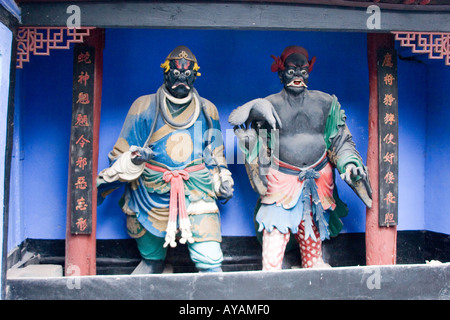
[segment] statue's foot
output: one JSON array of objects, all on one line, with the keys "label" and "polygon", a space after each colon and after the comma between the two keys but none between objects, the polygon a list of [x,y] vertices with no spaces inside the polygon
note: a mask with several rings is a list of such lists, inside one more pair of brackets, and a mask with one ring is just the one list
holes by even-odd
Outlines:
[{"label": "statue's foot", "polygon": [[130,275],[145,274],[161,274],[164,270],[165,265],[165,261],[163,260],[152,260],[142,259],[142,260],[139,264],[133,271]]},{"label": "statue's foot", "polygon": [[325,262],[324,261],[322,257],[309,257],[305,259],[302,259],[302,263],[301,268],[312,268],[321,269],[328,268],[332,268],[331,265]]},{"label": "statue's foot", "polygon": [[222,272],[222,271],[221,267],[214,267],[216,268],[200,269],[199,268],[199,273],[218,273]]},{"label": "statue's foot", "polygon": [[331,265],[323,261],[323,259],[319,259],[316,263],[315,262],[311,268],[323,269],[324,268],[332,268]]}]

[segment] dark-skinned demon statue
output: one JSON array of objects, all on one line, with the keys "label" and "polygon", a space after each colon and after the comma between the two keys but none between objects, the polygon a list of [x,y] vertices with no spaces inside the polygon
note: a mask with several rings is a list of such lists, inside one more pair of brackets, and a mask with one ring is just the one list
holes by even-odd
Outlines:
[{"label": "dark-skinned demon statue", "polygon": [[279,57],[271,56],[275,59],[270,70],[277,73],[284,87],[281,92],[266,97],[253,100],[237,108],[230,114],[229,122],[233,127],[245,156],[245,164],[252,186],[260,195],[256,209],[256,221],[262,234],[263,258],[263,270],[276,270],[281,269],[286,246],[292,233],[299,244],[302,260],[302,268],[327,266],[322,257],[322,241],[338,234],[343,227],[340,218],[346,215],[348,210],[346,206],[338,197],[334,181],[334,167],[367,206],[371,207],[371,190],[367,170],[356,148],[349,130],[345,122],[346,117],[336,97],[323,92],[308,89],[307,83],[315,61],[315,57],[309,60],[308,53],[304,48],[297,46],[288,46]]}]

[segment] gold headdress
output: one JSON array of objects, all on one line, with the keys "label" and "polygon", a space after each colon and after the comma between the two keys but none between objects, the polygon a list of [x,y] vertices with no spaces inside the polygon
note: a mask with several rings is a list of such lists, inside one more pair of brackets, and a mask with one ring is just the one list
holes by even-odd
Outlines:
[{"label": "gold headdress", "polygon": [[197,72],[197,77],[201,75],[198,71],[200,68],[197,63],[197,60],[193,53],[192,53],[190,49],[185,46],[178,46],[168,55],[164,63],[161,64],[160,67],[163,68],[165,73],[169,72],[170,68],[169,64],[171,60],[186,59],[186,60],[194,62],[194,65],[193,70]]}]

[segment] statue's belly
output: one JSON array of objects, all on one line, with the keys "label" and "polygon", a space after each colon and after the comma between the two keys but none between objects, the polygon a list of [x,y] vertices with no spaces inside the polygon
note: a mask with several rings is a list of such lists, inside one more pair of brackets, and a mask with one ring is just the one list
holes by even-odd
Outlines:
[{"label": "statue's belly", "polygon": [[279,140],[279,145],[278,156],[275,154],[280,160],[295,166],[300,167],[310,166],[318,161],[323,155],[326,149],[325,141],[322,134],[299,133],[287,136],[283,135],[280,135]]}]

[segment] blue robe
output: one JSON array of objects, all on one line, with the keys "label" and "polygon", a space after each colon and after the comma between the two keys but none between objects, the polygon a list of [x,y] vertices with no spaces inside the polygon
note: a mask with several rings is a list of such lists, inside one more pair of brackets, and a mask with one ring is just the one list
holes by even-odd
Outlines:
[{"label": "blue robe", "polygon": [[[157,105],[157,93],[138,98],[131,107],[123,125],[120,135],[113,149],[109,154],[110,166],[125,152],[133,145],[143,147],[147,144],[155,154],[149,163],[170,170],[181,170],[189,166],[204,163],[206,167],[190,174],[190,179],[184,182],[186,203],[187,208],[193,203],[200,201],[207,204],[208,212],[188,212],[191,222],[193,236],[195,241],[221,241],[219,212],[215,202],[217,198],[212,177],[214,173],[227,168],[223,152],[223,145],[217,108],[210,102],[195,95],[190,104],[182,110],[172,113],[174,121],[181,123],[194,115],[189,126],[183,129],[176,129],[167,124],[160,114],[154,122]],[[110,183],[103,180],[101,172],[97,181],[99,205],[111,191],[125,184],[125,190],[120,202],[121,209],[127,214],[127,227],[129,235],[138,239],[147,231],[158,237],[165,237],[167,224],[170,190],[170,183],[166,183],[162,178],[162,173],[145,167],[144,172],[137,180],[127,182],[118,180]],[[212,161],[210,153],[205,151],[208,140],[207,130],[211,127],[213,137],[211,147],[216,162]],[[206,114],[201,107],[202,102],[205,106]],[[197,106],[194,99],[201,99]],[[200,112],[197,111],[200,104]]]}]

